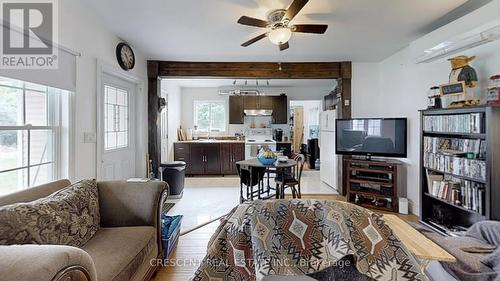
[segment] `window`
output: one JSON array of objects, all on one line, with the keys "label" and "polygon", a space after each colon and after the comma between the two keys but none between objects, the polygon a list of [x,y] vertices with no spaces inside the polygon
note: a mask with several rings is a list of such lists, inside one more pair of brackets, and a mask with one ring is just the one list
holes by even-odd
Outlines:
[{"label": "window", "polygon": [[63,114],[61,103],[64,97],[69,97],[69,92],[45,86],[2,77],[0,79],[0,196],[29,187],[52,181],[60,175],[59,153],[55,147],[59,144],[61,133],[60,127]]},{"label": "window", "polygon": [[111,150],[128,147],[129,128],[128,125],[128,91],[114,87],[113,86],[105,85],[104,114],[104,125],[105,141],[104,150]]},{"label": "window", "polygon": [[218,131],[222,132],[226,131],[226,101],[194,101],[194,125],[198,126],[198,130],[205,131]]}]

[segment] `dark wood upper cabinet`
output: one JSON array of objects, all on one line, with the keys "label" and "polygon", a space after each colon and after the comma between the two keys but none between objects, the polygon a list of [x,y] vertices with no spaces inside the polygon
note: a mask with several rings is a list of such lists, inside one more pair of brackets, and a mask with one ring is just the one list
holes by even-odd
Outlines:
[{"label": "dark wood upper cabinet", "polygon": [[229,99],[229,123],[232,124],[244,124],[244,101],[243,97],[239,96],[230,96]]},{"label": "dark wood upper cabinet", "polygon": [[259,109],[259,96],[245,96],[243,97],[244,103],[244,109]]},{"label": "dark wood upper cabinet", "polygon": [[260,96],[259,99],[259,108],[262,109],[273,109],[274,96]]},{"label": "dark wood upper cabinet", "polygon": [[275,124],[287,124],[288,122],[288,100],[286,95],[282,95],[278,96],[273,96],[272,111],[273,109],[272,123]]},{"label": "dark wood upper cabinet", "polygon": [[288,100],[286,95],[281,95],[279,96],[229,96],[229,124],[244,124],[244,109],[273,109],[272,124],[288,124]]}]

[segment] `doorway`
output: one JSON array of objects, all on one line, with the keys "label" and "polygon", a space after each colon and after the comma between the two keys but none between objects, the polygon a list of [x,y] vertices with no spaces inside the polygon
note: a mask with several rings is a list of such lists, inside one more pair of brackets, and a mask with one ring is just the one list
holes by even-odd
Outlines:
[{"label": "doorway", "polygon": [[118,75],[103,72],[99,88],[97,102],[98,112],[97,121],[98,125],[97,136],[97,147],[98,153],[97,162],[97,178],[101,180],[124,180],[135,176],[136,172],[135,156],[136,154],[136,115],[135,101],[136,93],[136,84]]}]

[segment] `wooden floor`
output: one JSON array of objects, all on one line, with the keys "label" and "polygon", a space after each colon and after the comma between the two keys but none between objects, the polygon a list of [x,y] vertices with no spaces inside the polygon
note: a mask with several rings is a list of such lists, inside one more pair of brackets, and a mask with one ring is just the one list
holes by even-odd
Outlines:
[{"label": "wooden floor", "polygon": [[[191,279],[206,253],[207,249],[207,245],[212,235],[216,230],[219,225],[219,221],[217,221],[179,238],[178,246],[171,259],[177,264],[174,266],[166,266],[159,270],[155,277],[151,280],[156,281],[186,281]],[[311,194],[307,195],[303,195],[302,199],[335,200],[346,201],[345,197],[338,195],[318,195]],[[418,217],[411,215],[398,215],[400,218],[406,221],[418,221]]]}]

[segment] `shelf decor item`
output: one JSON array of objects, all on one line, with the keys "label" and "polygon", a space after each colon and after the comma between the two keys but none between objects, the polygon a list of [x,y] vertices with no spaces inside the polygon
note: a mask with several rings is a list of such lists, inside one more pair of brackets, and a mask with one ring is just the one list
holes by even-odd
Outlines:
[{"label": "shelf decor item", "polygon": [[463,81],[468,88],[476,88],[478,81],[478,77],[475,69],[470,66],[469,67],[469,63],[477,57],[474,56],[470,57],[464,56],[457,56],[449,59],[452,67],[452,71],[449,77],[449,83],[454,83]]},{"label": "shelf decor item", "polygon": [[475,59],[475,56],[470,57],[466,56],[457,56],[449,59],[452,70],[449,76],[449,83],[440,86],[443,102],[446,106],[442,107],[458,108],[462,107],[479,105],[480,101],[473,98],[475,89],[477,87],[478,79],[476,71],[468,64]]},{"label": "shelf decor item", "polygon": [[499,74],[492,76],[490,79],[490,85],[488,89],[487,100],[488,104],[491,105],[500,105],[500,74]]}]

